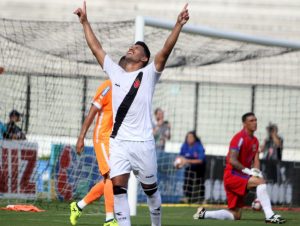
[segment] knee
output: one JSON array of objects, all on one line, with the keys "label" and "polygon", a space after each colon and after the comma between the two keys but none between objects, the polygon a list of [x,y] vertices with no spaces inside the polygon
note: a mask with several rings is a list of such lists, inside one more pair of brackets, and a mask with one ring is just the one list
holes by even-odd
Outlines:
[{"label": "knee", "polygon": [[113,186],[113,194],[115,195],[126,194],[127,193],[127,189],[125,187],[119,186]]},{"label": "knee", "polygon": [[155,182],[154,184],[148,185],[142,184],[142,189],[143,187],[144,193],[148,196],[152,196],[158,189],[157,185]]}]

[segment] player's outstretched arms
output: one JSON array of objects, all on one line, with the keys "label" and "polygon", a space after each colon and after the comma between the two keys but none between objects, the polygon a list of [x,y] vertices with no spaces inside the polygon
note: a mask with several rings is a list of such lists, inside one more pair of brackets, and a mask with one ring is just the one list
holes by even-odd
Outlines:
[{"label": "player's outstretched arms", "polygon": [[164,68],[168,58],[172,50],[176,43],[182,28],[187,22],[189,19],[188,4],[186,4],[178,16],[177,21],[171,33],[167,39],[163,47],[157,54],[155,57],[154,61],[155,65],[157,71],[161,72]]},{"label": "player's outstretched arms", "polygon": [[99,63],[102,68],[104,63],[104,58],[106,54],[97,38],[96,37],[88,21],[87,16],[86,5],[86,1],[83,2],[83,7],[76,10],[74,12],[79,18],[80,22],[83,26],[85,37],[89,47]]},{"label": "player's outstretched arms", "polygon": [[93,105],[92,105],[88,114],[84,121],[84,122],[81,129],[80,134],[77,140],[76,147],[76,151],[78,155],[80,155],[84,148],[84,139],[88,130],[90,127],[95,117],[99,110],[98,108]]}]

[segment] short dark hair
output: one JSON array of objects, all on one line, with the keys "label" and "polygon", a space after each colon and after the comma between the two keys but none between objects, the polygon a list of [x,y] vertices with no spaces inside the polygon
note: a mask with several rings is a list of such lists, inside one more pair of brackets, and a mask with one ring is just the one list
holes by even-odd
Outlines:
[{"label": "short dark hair", "polygon": [[251,116],[255,116],[256,115],[252,112],[249,112],[245,113],[242,117],[242,122],[245,122],[247,118]]},{"label": "short dark hair", "polygon": [[9,117],[14,117],[12,116],[20,117],[21,115],[18,111],[14,109],[15,110],[13,110],[9,113]]},{"label": "short dark hair", "polygon": [[137,45],[139,45],[143,47],[144,51],[145,54],[148,59],[145,63],[144,66],[146,66],[148,64],[151,54],[149,49],[147,45],[142,41],[138,41],[134,44]]}]

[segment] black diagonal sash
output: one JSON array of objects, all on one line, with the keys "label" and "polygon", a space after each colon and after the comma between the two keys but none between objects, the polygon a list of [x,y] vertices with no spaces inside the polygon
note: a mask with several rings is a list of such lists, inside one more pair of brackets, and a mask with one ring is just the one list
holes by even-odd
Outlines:
[{"label": "black diagonal sash", "polygon": [[115,138],[122,123],[127,114],[129,109],[133,102],[135,98],[141,83],[143,75],[143,72],[139,72],[139,73],[134,81],[129,91],[126,95],[119,107],[116,115],[112,133],[110,137],[113,138]]}]

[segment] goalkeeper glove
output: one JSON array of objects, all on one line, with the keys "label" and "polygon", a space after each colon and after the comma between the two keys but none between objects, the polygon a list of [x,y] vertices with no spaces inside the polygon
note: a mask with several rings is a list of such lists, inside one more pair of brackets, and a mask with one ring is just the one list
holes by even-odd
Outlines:
[{"label": "goalkeeper glove", "polygon": [[243,170],[242,168],[242,172],[248,175],[252,176],[253,172],[248,168],[244,168]]},{"label": "goalkeeper glove", "polygon": [[252,177],[253,176],[260,178],[263,178],[262,172],[258,169],[256,168],[251,168],[252,173]]}]

